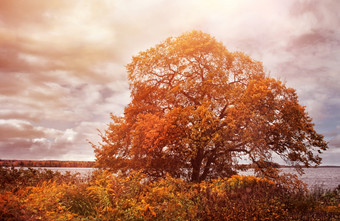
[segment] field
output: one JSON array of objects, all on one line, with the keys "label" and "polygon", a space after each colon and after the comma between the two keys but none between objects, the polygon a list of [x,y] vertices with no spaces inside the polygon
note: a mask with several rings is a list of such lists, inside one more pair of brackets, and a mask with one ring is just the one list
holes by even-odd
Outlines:
[{"label": "field", "polygon": [[315,189],[309,192],[303,184],[293,176],[274,181],[263,178],[236,175],[225,179],[219,179],[198,183],[189,183],[179,179],[175,179],[169,176],[163,179],[151,181],[141,173],[137,172],[132,173],[128,176],[117,176],[107,171],[95,171],[91,177],[84,178],[76,174],[53,172],[49,170],[19,169],[4,167],[0,167],[0,220],[340,220],[340,187],[334,190]]}]

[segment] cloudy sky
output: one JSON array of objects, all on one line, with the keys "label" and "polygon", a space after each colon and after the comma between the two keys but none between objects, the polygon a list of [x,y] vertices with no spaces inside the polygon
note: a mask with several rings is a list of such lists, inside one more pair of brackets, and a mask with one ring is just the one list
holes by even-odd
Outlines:
[{"label": "cloudy sky", "polygon": [[130,101],[125,65],[131,61],[132,56],[151,47],[167,38],[195,29],[209,33],[224,44],[231,51],[242,51],[257,60],[262,61],[267,72],[297,90],[301,104],[306,106],[318,132],[324,134],[331,148],[323,154],[324,164],[340,165],[340,1],[334,0],[313,1],[285,0],[230,1],[224,0],[99,0],[95,1],[89,0],[0,0],[0,159],[23,159],[94,160],[93,150],[87,141],[99,142],[98,130],[104,130],[110,121],[109,113],[122,114],[124,106]]}]

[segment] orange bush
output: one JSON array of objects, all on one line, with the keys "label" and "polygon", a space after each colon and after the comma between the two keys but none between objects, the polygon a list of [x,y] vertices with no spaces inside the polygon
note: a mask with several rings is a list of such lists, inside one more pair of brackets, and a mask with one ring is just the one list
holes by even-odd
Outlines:
[{"label": "orange bush", "polygon": [[[297,192],[295,186],[288,190],[289,185],[280,180],[276,182],[263,178],[236,175],[225,179],[220,178],[199,183],[190,183],[168,176],[162,179],[151,181],[142,172],[132,172],[126,176],[119,176],[106,171],[97,171],[88,183],[46,181],[35,186],[23,187],[15,191],[0,191],[0,220],[316,220],[336,220],[340,216],[339,206],[340,202],[338,192],[334,192],[313,198],[309,193]],[[319,203],[321,198],[323,203]]]}]

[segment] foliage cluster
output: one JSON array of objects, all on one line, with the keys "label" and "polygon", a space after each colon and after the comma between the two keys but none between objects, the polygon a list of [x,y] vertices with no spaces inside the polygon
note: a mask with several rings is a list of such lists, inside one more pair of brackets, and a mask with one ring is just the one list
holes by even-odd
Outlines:
[{"label": "foliage cluster", "polygon": [[127,66],[128,79],[131,92],[131,102],[126,107],[122,116],[111,115],[112,121],[101,136],[102,142],[97,145],[92,144],[95,150],[97,166],[110,169],[115,172],[128,173],[132,170],[141,170],[151,178],[164,178],[167,173],[174,177],[194,182],[232,176],[240,167],[240,160],[247,159],[254,165],[257,173],[268,176],[276,176],[276,171],[271,168],[276,157],[280,157],[288,164],[297,167],[319,165],[321,161],[319,154],[327,149],[327,142],[323,141],[323,136],[314,130],[314,125],[304,106],[300,105],[296,91],[278,80],[265,73],[262,64],[241,52],[229,52],[223,44],[208,34],[198,31],[194,31],[175,37],[171,37],[159,44],[134,56]]},{"label": "foliage cluster", "polygon": [[[302,184],[298,182],[286,183],[287,179],[278,179],[274,181],[262,178],[235,175],[227,179],[216,179],[199,183],[189,183],[182,180],[168,176],[151,182],[142,172],[134,172],[127,176],[118,176],[107,171],[96,171],[88,182],[80,182],[76,175],[69,179],[46,179],[33,185],[24,185],[18,189],[16,185],[11,184],[6,188],[2,188],[0,192],[0,220],[336,220],[340,218],[340,208],[339,189],[332,191],[316,191],[312,193],[306,193]],[[23,175],[33,177],[33,173]]]},{"label": "foliage cluster", "polygon": [[78,177],[79,174],[72,174],[68,171],[63,174],[59,173],[61,172],[44,169],[44,170],[30,168],[24,169],[25,168],[4,167],[0,166],[0,191],[15,191],[21,188],[31,186],[35,186],[45,181],[56,181],[57,183],[74,182],[81,182],[83,178]]}]

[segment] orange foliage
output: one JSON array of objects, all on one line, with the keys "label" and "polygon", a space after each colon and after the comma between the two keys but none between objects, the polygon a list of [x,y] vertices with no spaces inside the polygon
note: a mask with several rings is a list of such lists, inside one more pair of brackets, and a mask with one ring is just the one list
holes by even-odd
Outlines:
[{"label": "orange foliage", "polygon": [[266,170],[274,154],[280,156],[286,161],[295,165],[301,163],[307,166],[320,163],[321,159],[313,150],[321,151],[327,149],[323,136],[314,131],[312,120],[298,102],[298,98],[294,89],[288,88],[280,81],[267,76],[263,70],[262,64],[239,52],[230,52],[219,42],[209,35],[199,31],[194,31],[175,38],[169,38],[154,47],[135,56],[127,68],[132,100],[121,117],[112,116],[113,121],[102,136],[103,141],[99,146],[94,145],[98,166],[125,173],[131,170],[141,170],[152,178],[165,177],[167,172],[172,176],[195,182],[213,178],[230,176],[236,172],[239,158],[249,158],[256,166],[258,172],[268,176],[275,175],[275,170]]},{"label": "orange foliage", "polygon": [[263,178],[235,175],[228,179],[220,178],[199,183],[189,183],[181,179],[173,178],[169,175],[155,181],[150,181],[144,173],[134,171],[127,176],[118,176],[106,171],[96,171],[89,183],[65,182],[50,181],[12,191],[0,191],[0,220],[110,220],[336,220],[340,217],[338,192],[334,192],[328,199],[335,203],[320,203],[316,200],[308,201],[309,197],[305,192],[299,192],[289,187],[292,185],[284,185],[284,181],[276,182]]}]

